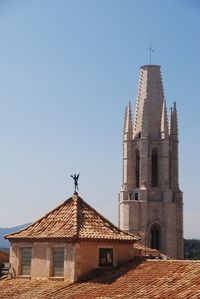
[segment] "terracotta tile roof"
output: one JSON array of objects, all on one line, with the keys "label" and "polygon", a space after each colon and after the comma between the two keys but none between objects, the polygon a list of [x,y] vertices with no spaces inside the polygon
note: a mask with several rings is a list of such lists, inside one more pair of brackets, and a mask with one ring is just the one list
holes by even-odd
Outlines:
[{"label": "terracotta tile roof", "polygon": [[36,281],[25,279],[14,279],[10,280],[6,279],[7,280],[0,280],[0,298],[3,299],[41,299],[46,298],[50,299],[50,298],[54,299],[54,293],[61,291],[62,287],[66,287],[71,284],[68,282],[58,281],[54,281],[34,280]]},{"label": "terracotta tile roof", "polygon": [[26,228],[18,232],[12,233],[5,237],[10,240],[17,239],[33,239],[37,240],[46,239],[53,239],[51,238],[70,240],[106,240],[113,241],[115,240],[125,242],[134,242],[140,239],[140,238],[131,234],[122,231],[101,215],[94,209],[90,206],[82,199],[77,195],[73,195],[72,197],[37,221]]},{"label": "terracotta tile roof", "polygon": [[112,299],[116,298],[125,299],[185,299],[200,299],[200,261],[152,260],[147,260],[142,262],[132,262],[117,268],[105,270],[93,279],[87,282],[71,284],[63,281],[36,281],[16,279],[0,281],[0,299],[39,299],[47,299],[51,298],[56,299],[96,299]]}]

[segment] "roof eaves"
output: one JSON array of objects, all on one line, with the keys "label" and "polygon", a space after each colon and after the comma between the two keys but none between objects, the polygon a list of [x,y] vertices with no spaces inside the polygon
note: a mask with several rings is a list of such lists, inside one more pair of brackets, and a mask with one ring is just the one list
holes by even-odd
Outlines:
[{"label": "roof eaves", "polygon": [[46,236],[38,237],[25,236],[23,237],[24,236],[16,237],[14,236],[10,238],[10,240],[15,241],[27,241],[32,242],[49,241],[47,242],[51,241],[55,241],[56,240],[58,242],[74,242],[78,241],[78,238],[76,236],[68,237],[44,237]]}]

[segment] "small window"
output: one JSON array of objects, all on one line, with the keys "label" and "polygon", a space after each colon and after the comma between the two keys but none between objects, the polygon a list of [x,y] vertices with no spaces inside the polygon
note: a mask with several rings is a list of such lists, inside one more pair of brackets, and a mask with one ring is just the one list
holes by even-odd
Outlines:
[{"label": "small window", "polygon": [[57,277],[63,277],[64,275],[64,248],[54,248],[53,251],[53,259],[52,272],[52,276]]},{"label": "small window", "polygon": [[132,197],[132,193],[128,193],[128,200],[132,200],[133,198]]},{"label": "small window", "polygon": [[20,274],[23,275],[30,275],[31,265],[32,252],[32,248],[28,247],[23,247],[25,248],[21,248],[21,269]]},{"label": "small window", "polygon": [[138,200],[138,193],[135,193],[135,200]]},{"label": "small window", "polygon": [[113,249],[111,248],[100,248],[99,251],[99,266],[112,266],[113,264]]}]

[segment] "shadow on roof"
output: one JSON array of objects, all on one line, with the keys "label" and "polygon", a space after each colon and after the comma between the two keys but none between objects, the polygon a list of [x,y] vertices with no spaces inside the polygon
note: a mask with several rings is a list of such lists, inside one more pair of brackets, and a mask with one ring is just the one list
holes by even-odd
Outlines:
[{"label": "shadow on roof", "polygon": [[137,257],[132,261],[126,262],[122,264],[115,267],[110,268],[102,268],[96,269],[88,274],[87,276],[82,277],[81,281],[79,282],[86,282],[88,281],[99,284],[111,284],[119,278],[123,276],[132,269],[136,269],[138,266],[144,262],[145,262],[146,258],[142,257]]}]

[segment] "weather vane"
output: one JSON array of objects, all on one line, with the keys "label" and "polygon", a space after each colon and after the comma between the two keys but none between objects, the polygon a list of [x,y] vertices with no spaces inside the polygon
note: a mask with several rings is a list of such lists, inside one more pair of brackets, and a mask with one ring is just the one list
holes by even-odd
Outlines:
[{"label": "weather vane", "polygon": [[149,52],[149,61],[150,63],[149,64],[151,65],[151,59],[152,53],[154,53],[155,52],[153,48],[152,47],[151,42],[150,40],[150,45],[149,49],[147,49]]},{"label": "weather vane", "polygon": [[71,175],[72,179],[73,177],[74,183],[74,192],[76,195],[77,191],[78,189],[79,191],[78,183],[79,175],[81,174],[76,175],[78,174]]}]

